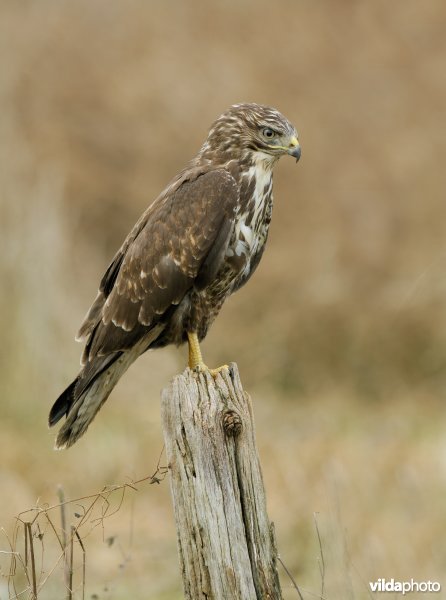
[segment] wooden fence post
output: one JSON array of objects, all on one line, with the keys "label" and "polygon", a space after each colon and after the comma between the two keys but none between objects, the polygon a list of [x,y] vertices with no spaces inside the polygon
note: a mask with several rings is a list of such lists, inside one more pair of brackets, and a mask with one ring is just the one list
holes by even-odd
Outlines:
[{"label": "wooden fence post", "polygon": [[282,600],[276,564],[277,556],[273,527],[267,516],[264,486],[255,440],[252,406],[249,396],[243,391],[236,364],[231,364],[230,369],[222,371],[215,380],[207,373],[196,374],[189,369],[174,378],[170,386],[162,391],[162,417],[167,458],[171,475],[171,487],[176,523],[179,554],[186,600],[251,600]]}]

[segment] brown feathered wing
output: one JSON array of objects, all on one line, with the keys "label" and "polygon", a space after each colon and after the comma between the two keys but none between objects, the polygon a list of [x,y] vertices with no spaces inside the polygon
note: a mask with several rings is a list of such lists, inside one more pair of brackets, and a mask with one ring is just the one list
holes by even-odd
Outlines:
[{"label": "brown feathered wing", "polygon": [[61,395],[52,407],[48,424],[53,425],[65,414],[67,418],[57,437],[56,447],[70,446],[83,434],[99,409],[129,365],[161,335],[172,312],[192,286],[204,287],[213,280],[223,260],[232,231],[238,200],[238,187],[233,177],[225,169],[196,168],[184,172],[155,201],[141,217],[114,258],[101,281],[99,292],[79,331],[78,338],[87,341],[81,363],[84,367],[76,379]]}]

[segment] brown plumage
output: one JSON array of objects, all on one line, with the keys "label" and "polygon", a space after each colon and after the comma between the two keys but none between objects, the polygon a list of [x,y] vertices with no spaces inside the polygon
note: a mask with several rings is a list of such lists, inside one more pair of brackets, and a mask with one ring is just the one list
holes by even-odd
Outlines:
[{"label": "brown plumage", "polygon": [[289,154],[299,159],[300,151],[295,128],[275,109],[255,104],[240,104],[233,106],[216,120],[196,158],[182,171],[146,210],[127,237],[102,278],[97,296],[80,328],[77,339],[85,342],[80,374],[55,402],[48,417],[50,426],[67,417],[57,436],[56,448],[70,447],[85,431],[123,373],[138,356],[147,350],[190,341],[190,368],[205,369],[197,341],[203,339],[226,298],[248,280],[259,263],[267,237],[272,208],[272,168],[281,155]]}]

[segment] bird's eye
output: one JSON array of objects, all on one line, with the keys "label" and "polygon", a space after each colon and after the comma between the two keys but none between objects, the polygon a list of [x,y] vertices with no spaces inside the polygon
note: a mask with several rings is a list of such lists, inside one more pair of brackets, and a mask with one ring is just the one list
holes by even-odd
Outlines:
[{"label": "bird's eye", "polygon": [[263,129],[262,132],[263,137],[267,139],[272,139],[275,135],[275,131],[270,128],[267,127]]}]

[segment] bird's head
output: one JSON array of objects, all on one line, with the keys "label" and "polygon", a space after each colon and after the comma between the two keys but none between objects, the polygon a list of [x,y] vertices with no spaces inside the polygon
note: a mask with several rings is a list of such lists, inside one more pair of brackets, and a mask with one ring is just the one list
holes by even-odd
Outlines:
[{"label": "bird's head", "polygon": [[242,160],[263,160],[267,163],[274,164],[281,155],[288,154],[299,160],[301,153],[298,137],[295,127],[278,111],[270,107],[252,103],[234,104],[214,122],[210,130],[206,141],[200,153],[203,157],[212,152],[227,160],[235,159]]}]

